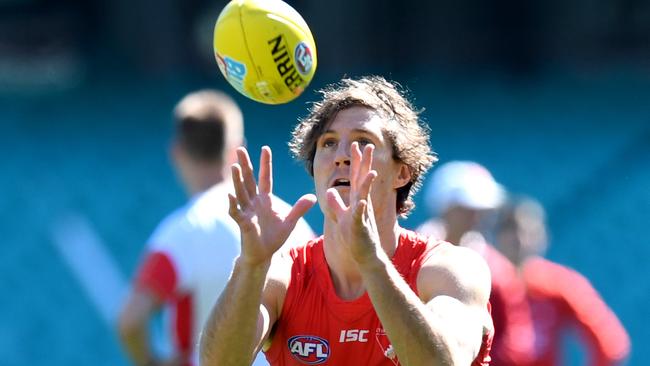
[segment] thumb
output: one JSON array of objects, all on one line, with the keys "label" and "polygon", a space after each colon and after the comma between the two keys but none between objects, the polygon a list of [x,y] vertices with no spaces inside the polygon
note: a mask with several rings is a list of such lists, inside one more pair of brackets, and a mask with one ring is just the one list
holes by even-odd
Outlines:
[{"label": "thumb", "polygon": [[299,198],[293,206],[288,214],[285,219],[285,223],[290,225],[293,229],[297,222],[307,211],[313,207],[317,200],[315,194],[306,194]]}]

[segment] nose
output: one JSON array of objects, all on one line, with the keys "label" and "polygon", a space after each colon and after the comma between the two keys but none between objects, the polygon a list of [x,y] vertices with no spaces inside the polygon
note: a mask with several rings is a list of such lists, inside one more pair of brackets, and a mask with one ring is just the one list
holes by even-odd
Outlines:
[{"label": "nose", "polygon": [[351,162],[350,161],[350,148],[349,144],[343,143],[339,143],[336,152],[335,160],[335,164],[336,166],[347,165],[349,166]]}]

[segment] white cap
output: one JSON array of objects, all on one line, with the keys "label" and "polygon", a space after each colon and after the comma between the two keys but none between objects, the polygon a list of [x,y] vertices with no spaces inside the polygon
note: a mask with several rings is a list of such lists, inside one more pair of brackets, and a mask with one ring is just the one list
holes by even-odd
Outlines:
[{"label": "white cap", "polygon": [[425,197],[428,208],[433,214],[440,214],[452,206],[459,206],[479,210],[497,208],[504,201],[506,194],[504,188],[498,183],[487,169],[478,163],[470,161],[451,161],[435,169],[426,189]]}]

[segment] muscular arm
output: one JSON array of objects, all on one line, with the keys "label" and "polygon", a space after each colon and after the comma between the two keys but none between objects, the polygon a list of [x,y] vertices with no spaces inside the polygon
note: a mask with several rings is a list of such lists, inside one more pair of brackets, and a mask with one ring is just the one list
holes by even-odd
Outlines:
[{"label": "muscular arm", "polygon": [[419,297],[412,291],[387,258],[380,256],[376,261],[360,265],[364,282],[373,304],[402,365],[469,365],[477,355],[481,345],[482,334],[492,326],[487,311],[487,302],[489,295],[489,269],[478,255],[465,248],[450,247],[441,249],[440,258],[426,263],[421,270],[418,279]]},{"label": "muscular arm", "polygon": [[[355,262],[376,312],[402,365],[470,365],[479,352],[483,334],[492,327],[487,308],[490,284],[489,270],[483,259],[470,249],[445,245],[424,263],[418,274],[417,283],[419,298],[411,289],[388,258],[385,248],[394,248],[395,243],[385,242],[389,240],[397,240],[396,219],[393,213],[386,213],[385,208],[375,215],[370,189],[379,173],[372,169],[374,146],[370,144],[365,146],[362,154],[356,141],[351,144],[349,205],[345,203],[336,188],[327,189],[327,202],[325,236],[333,235],[333,241],[346,248]],[[398,189],[410,180],[409,170],[403,166],[393,166],[393,188]],[[377,159],[387,161],[387,155],[382,152]],[[387,227],[394,231],[387,233]]]},{"label": "muscular arm", "polygon": [[241,255],[237,260],[229,282],[212,311],[204,329],[200,344],[201,364],[205,366],[216,365],[250,365],[254,357],[275,321],[283,299],[282,276],[276,276],[276,268],[278,273],[290,273],[290,267],[282,266],[285,259],[279,250],[290,234],[299,218],[314,204],[316,198],[311,195],[302,196],[285,217],[273,208],[271,196],[272,190],[272,175],[271,152],[268,147],[263,147],[260,157],[259,187],[254,180],[252,164],[245,148],[241,148],[237,151],[239,163],[232,166],[233,180],[236,196],[229,195],[230,206],[229,213],[239,226],[241,233]]},{"label": "muscular arm", "polygon": [[268,332],[270,324],[267,308],[262,302],[262,292],[270,263],[259,266],[251,266],[241,260],[237,260],[231,278],[212,311],[203,331],[200,342],[201,365],[250,365],[261,342]]}]

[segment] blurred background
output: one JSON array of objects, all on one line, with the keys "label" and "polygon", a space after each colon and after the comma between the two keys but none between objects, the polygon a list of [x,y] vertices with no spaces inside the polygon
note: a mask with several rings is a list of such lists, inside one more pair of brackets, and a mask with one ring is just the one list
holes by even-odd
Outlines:
[{"label": "blurred background", "polygon": [[[185,92],[204,87],[222,88],[237,98],[245,112],[248,145],[254,151],[265,143],[274,148],[276,192],[290,202],[313,189],[306,171],[289,156],[286,144],[296,119],[306,114],[307,103],[317,98],[315,90],[346,75],[381,74],[406,86],[432,129],[432,143],[442,162],[466,158],[484,164],[506,188],[538,198],[548,211],[551,241],[548,257],[576,269],[589,278],[626,327],[633,341],[629,365],[644,365],[650,357],[650,332],[645,324],[650,318],[650,236],[650,0],[573,0],[403,1],[371,0],[288,1],[308,22],[318,45],[318,73],[307,91],[297,101],[279,106],[260,105],[236,94],[220,74],[212,53],[212,28],[225,1],[191,0],[0,0],[0,249],[0,357],[2,365],[127,365],[111,324],[152,229],[163,216],[186,200],[169,164],[167,150],[171,129],[171,108]],[[415,198],[419,207],[402,225],[414,228],[428,216],[421,193]],[[317,207],[306,216],[316,230],[321,230],[322,215]],[[568,364],[581,364],[581,353],[569,344]]]}]

